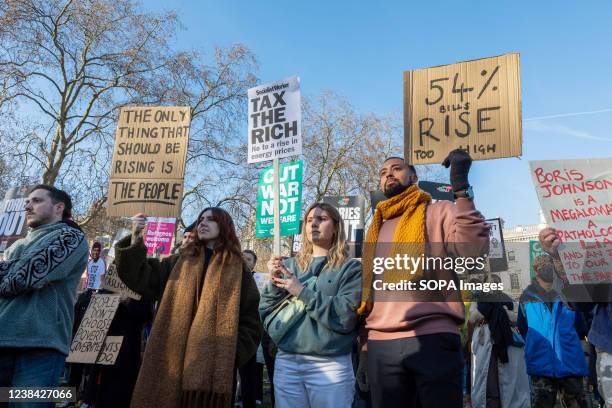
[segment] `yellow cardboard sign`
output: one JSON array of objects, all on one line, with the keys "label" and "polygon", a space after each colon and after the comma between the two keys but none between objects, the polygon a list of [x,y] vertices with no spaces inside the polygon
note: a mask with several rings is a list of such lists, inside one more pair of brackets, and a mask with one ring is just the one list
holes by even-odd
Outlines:
[{"label": "yellow cardboard sign", "polygon": [[520,156],[522,152],[521,99],[519,53],[513,53],[500,56],[404,72],[404,119],[405,159],[412,164],[442,163],[450,151],[459,148],[466,150],[474,160],[482,160],[506,157]]}]

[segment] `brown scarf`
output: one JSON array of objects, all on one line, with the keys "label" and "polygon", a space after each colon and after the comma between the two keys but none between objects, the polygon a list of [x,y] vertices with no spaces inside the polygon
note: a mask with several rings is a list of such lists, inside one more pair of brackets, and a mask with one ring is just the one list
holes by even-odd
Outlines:
[{"label": "brown scarf", "polygon": [[[204,260],[204,251],[197,255],[185,255],[180,258],[169,277],[145,352],[143,361],[131,403],[131,408],[168,408],[187,407],[226,408],[231,406],[237,340],[242,272],[242,260],[233,254],[215,252],[206,271],[203,270]],[[202,278],[205,282],[198,300]]]},{"label": "brown scarf", "polygon": [[[417,185],[413,184],[401,193],[378,204],[370,226],[366,235],[363,257],[363,281],[362,302],[358,310],[360,314],[368,313],[372,306],[371,291],[373,280],[373,263],[379,232],[384,221],[401,216],[393,237],[393,248],[388,256],[393,257],[398,254],[416,257],[423,255],[425,239],[425,218],[427,205],[431,200],[431,195],[419,189]],[[422,276],[422,268],[413,275],[408,274],[404,271],[386,271],[384,275],[384,282],[397,282],[402,279],[415,279]]]}]

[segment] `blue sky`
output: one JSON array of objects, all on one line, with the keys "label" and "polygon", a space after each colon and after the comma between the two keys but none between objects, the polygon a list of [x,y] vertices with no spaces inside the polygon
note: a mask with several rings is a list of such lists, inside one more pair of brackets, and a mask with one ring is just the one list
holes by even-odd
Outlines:
[{"label": "blue sky", "polygon": [[[528,160],[612,157],[612,23],[612,1],[438,1],[399,1],[375,2],[353,1],[310,1],[306,2],[181,0],[167,2],[145,1],[145,7],[154,10],[173,8],[178,12],[184,26],[177,39],[177,45],[209,51],[214,47],[243,43],[255,53],[260,65],[259,76],[263,84],[293,75],[300,75],[303,95],[313,96],[328,88],[348,99],[358,112],[393,113],[399,115],[403,112],[402,71],[520,51],[523,121],[523,157],[474,162],[470,178],[476,193],[477,207],[488,217],[502,216],[509,225],[538,223],[538,203],[528,170]],[[607,112],[534,120],[529,119],[560,114],[599,111]]]}]

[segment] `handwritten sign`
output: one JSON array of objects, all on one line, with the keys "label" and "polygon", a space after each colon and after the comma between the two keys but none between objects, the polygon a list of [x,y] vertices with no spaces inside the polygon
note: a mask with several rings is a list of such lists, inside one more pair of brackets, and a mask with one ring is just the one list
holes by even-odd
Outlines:
[{"label": "handwritten sign", "polygon": [[101,288],[123,296],[131,298],[136,300],[140,300],[141,296],[137,293],[128,288],[125,284],[119,277],[116,270],[116,265],[113,263],[111,263],[106,272],[102,277]]},{"label": "handwritten sign", "polygon": [[254,163],[293,156],[300,155],[302,151],[301,124],[301,99],[299,78],[292,77],[277,82],[248,89],[248,163]]},{"label": "handwritten sign", "polygon": [[107,214],[111,216],[126,216],[141,212],[151,216],[168,217],[176,217],[180,215],[186,157],[189,135],[191,112],[189,107],[122,107],[120,113],[119,121],[116,133],[109,188],[109,198]]},{"label": "handwritten sign", "polygon": [[65,362],[80,363],[88,363],[92,364],[96,362],[102,348],[109,329],[120,302],[120,296],[108,294],[93,294],[91,300],[71,345],[69,354]]},{"label": "handwritten sign", "polygon": [[104,344],[96,360],[96,364],[107,365],[114,365],[119,354],[123,340],[124,336],[107,336],[104,342]]},{"label": "handwritten sign", "polygon": [[521,95],[519,65],[519,54],[513,53],[494,57],[411,71],[404,72],[404,105],[405,157],[413,164],[441,163],[450,151],[459,148],[466,150],[474,160],[481,160],[522,155],[521,131]]},{"label": "handwritten sign", "polygon": [[[302,188],[303,161],[299,160],[300,161],[280,164],[280,210],[281,236],[292,235],[300,231],[300,219]],[[262,171],[258,188],[258,197],[256,219],[256,238],[273,237],[274,219],[273,215],[274,209],[274,192],[273,182],[274,178],[273,165]]]},{"label": "handwritten sign", "polygon": [[612,282],[612,158],[596,159],[541,161],[530,161],[531,174],[541,206],[548,224],[557,230],[562,244],[559,249],[561,260],[570,283],[599,283]]}]

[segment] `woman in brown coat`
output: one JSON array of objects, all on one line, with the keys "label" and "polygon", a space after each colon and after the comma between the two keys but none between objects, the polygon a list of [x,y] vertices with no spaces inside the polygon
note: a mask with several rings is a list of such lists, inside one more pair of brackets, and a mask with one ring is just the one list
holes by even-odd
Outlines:
[{"label": "woman in brown coat", "polygon": [[201,211],[197,223],[197,239],[177,255],[161,260],[146,257],[146,249],[141,235],[146,219],[144,213],[133,217],[132,236],[117,243],[115,260],[118,274],[128,287],[146,297],[160,302],[132,400],[132,408],[164,407],[231,407],[233,384],[235,370],[247,361],[255,352],[261,338],[261,324],[258,313],[259,294],[255,282],[243,262],[240,245],[230,216],[224,209],[213,207]]}]

